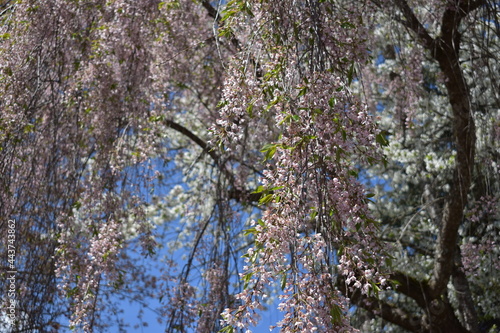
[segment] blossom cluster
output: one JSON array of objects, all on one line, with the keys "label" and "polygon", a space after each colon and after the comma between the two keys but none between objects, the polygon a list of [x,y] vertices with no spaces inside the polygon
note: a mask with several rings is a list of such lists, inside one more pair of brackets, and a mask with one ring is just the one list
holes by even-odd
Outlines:
[{"label": "blossom cluster", "polygon": [[[492,196],[486,196],[480,198],[468,212],[466,216],[470,223],[468,227],[471,231],[464,230],[465,235],[469,234],[472,236],[466,237],[461,247],[462,257],[462,262],[465,272],[470,276],[477,278],[482,270],[487,270],[491,269],[496,270],[500,269],[500,254],[498,250],[498,245],[499,239],[496,234],[499,227],[498,223],[499,203],[499,199]],[[483,228],[487,229],[485,235],[479,239],[474,234],[474,229],[481,229]]]},{"label": "blossom cluster", "polygon": [[[365,190],[357,178],[357,166],[378,163],[382,159],[375,143],[378,132],[365,106],[350,91],[348,85],[352,77],[338,69],[347,67],[329,59],[326,50],[342,58],[362,61],[366,55],[361,41],[354,38],[354,30],[362,36],[363,29],[357,30],[348,18],[341,18],[343,25],[333,17],[311,20],[315,7],[283,14],[290,7],[265,3],[251,7],[257,17],[269,23],[266,29],[279,31],[300,21],[302,25],[296,34],[284,34],[282,38],[290,38],[277,46],[270,46],[261,41],[261,48],[268,48],[269,59],[259,58],[263,77],[259,78],[251,71],[240,71],[236,82],[230,75],[224,88],[225,103],[221,109],[218,126],[213,129],[228,149],[238,149],[246,139],[245,122],[258,126],[269,126],[279,130],[261,150],[265,156],[265,167],[259,188],[263,194],[260,201],[266,208],[261,219],[255,221],[247,232],[255,236],[255,244],[245,255],[247,263],[241,277],[246,288],[237,296],[240,306],[224,311],[223,316],[226,325],[242,328],[256,323],[264,299],[268,297],[268,286],[279,284],[281,288],[279,309],[286,313],[284,319],[276,324],[285,333],[299,330],[332,332],[351,327],[346,320],[346,298],[337,291],[336,283],[343,277],[349,288],[357,288],[367,295],[375,292],[384,279],[370,262],[378,252],[381,262],[385,253],[375,239],[376,223],[370,217]],[[317,24],[323,24],[317,42],[320,49],[309,52],[303,47],[303,59],[287,54],[307,36],[300,33]],[[346,47],[341,50],[336,43],[326,43],[327,36],[343,41]],[[247,68],[245,60],[236,58],[237,68]],[[320,70],[330,65],[330,72]],[[313,56],[314,52],[325,53],[321,56]]]}]

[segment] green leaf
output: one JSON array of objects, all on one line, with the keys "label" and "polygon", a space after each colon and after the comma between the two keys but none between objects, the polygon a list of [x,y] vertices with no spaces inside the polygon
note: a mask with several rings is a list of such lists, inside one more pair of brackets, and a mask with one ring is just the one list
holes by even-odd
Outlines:
[{"label": "green leaf", "polygon": [[354,73],[354,60],[353,62],[352,60],[351,65],[348,72],[348,85],[349,87],[352,82]]},{"label": "green leaf", "polygon": [[264,152],[266,152],[267,151],[276,145],[277,144],[267,144],[259,151]]},{"label": "green leaf", "polygon": [[261,193],[265,191],[267,189],[264,186],[260,185],[259,185],[256,190],[251,193]]},{"label": "green leaf", "polygon": [[374,282],[370,282],[370,284],[372,287],[371,292],[373,292],[374,296],[377,297],[378,297],[379,293],[380,289],[381,290]]},{"label": "green leaf", "polygon": [[336,102],[336,101],[335,97],[331,97],[333,98],[330,98],[328,102],[330,107],[333,108],[335,106]]},{"label": "green leaf", "polygon": [[387,140],[386,135],[388,134],[387,131],[381,131],[376,137],[376,142],[380,144],[382,146],[387,146],[389,145],[389,141]]},{"label": "green leaf", "polygon": [[149,117],[149,121],[152,122],[158,122],[164,120],[164,116],[163,115],[159,115],[157,116],[153,116]]},{"label": "green leaf", "polygon": [[341,23],[341,27],[345,29],[352,29],[356,27],[355,25],[347,21],[345,21]]},{"label": "green leaf", "polygon": [[254,107],[253,103],[250,103],[247,107],[247,113],[251,119],[253,116],[253,105]]},{"label": "green leaf", "polygon": [[259,204],[262,205],[269,203],[273,198],[273,194],[268,194],[264,196],[259,200]]},{"label": "green leaf", "polygon": [[242,278],[244,282],[244,289],[247,289],[249,283],[253,275],[253,272],[249,272],[249,273],[244,274]]},{"label": "green leaf", "polygon": [[216,106],[217,108],[221,108],[229,104],[229,101],[225,100],[221,100],[221,102],[220,100]]},{"label": "green leaf", "polygon": [[335,324],[339,323],[342,319],[342,313],[341,308],[337,305],[332,305],[330,309],[331,322],[335,325]]},{"label": "green leaf", "polygon": [[284,188],[284,186],[275,186],[277,187],[273,187],[268,190],[270,191],[274,191]]},{"label": "green leaf", "polygon": [[256,229],[254,228],[250,228],[245,230],[244,231],[244,236],[247,236],[251,234],[255,234],[256,233]]},{"label": "green leaf", "polygon": [[270,110],[272,107],[280,102],[282,98],[279,96],[275,97],[271,102],[270,101],[266,107],[266,111]]},{"label": "green leaf", "polygon": [[79,288],[77,287],[75,287],[67,291],[67,293],[66,297],[69,298],[73,297],[75,295],[79,292]]},{"label": "green leaf", "polygon": [[250,8],[249,3],[247,1],[243,1],[240,6],[241,6],[240,9],[246,13],[251,17],[254,17],[254,15]]},{"label": "green leaf", "polygon": [[291,115],[286,115],[283,119],[283,120],[278,123],[278,125],[282,125],[284,123],[290,122],[288,121],[291,119]]},{"label": "green leaf", "polygon": [[287,275],[285,271],[281,276],[281,282],[280,280],[281,284],[280,282],[281,286],[281,289],[284,290],[286,286],[287,280]]},{"label": "green leaf", "polygon": [[277,149],[278,144],[267,144],[259,151],[266,153],[265,156],[264,161],[272,159]]},{"label": "green leaf", "polygon": [[299,98],[303,96],[307,93],[308,87],[302,87],[300,90],[298,96],[297,94],[297,98]]},{"label": "green leaf", "polygon": [[339,256],[339,257],[343,255],[344,248],[341,244],[337,250],[337,256]]},{"label": "green leaf", "polygon": [[276,151],[276,146],[272,147],[274,148],[269,149],[266,153],[265,160],[271,160],[273,157]]},{"label": "green leaf", "polygon": [[234,333],[234,328],[231,326],[227,326],[225,327],[218,332],[220,333]]}]

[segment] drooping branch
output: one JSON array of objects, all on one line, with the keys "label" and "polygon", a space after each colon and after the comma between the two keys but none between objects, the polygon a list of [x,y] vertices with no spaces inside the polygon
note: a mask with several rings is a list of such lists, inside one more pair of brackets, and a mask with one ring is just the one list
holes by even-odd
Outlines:
[{"label": "drooping branch", "polygon": [[211,5],[210,1],[206,0],[202,0],[201,3],[203,7],[207,10],[209,16],[211,17],[219,23],[219,14],[216,8],[215,8]]},{"label": "drooping branch", "polygon": [[206,142],[196,135],[191,131],[185,127],[171,120],[166,119],[168,120],[164,120],[164,124],[169,127],[184,135],[190,139],[203,149],[203,152],[208,154],[219,167],[221,164],[220,157],[216,153],[216,152],[209,147]]},{"label": "drooping branch", "polygon": [[[202,0],[201,2],[202,6],[206,9],[209,16],[213,18],[216,23],[218,27],[223,27],[225,23],[222,18],[218,10],[212,6],[209,0]],[[263,74],[262,68],[260,64],[252,54],[249,58],[250,63],[254,66],[257,77],[260,78]],[[237,51],[241,51],[242,47],[240,42],[231,30],[229,35],[231,44],[234,46]]]},{"label": "drooping branch", "polygon": [[[222,27],[224,26],[224,22],[221,20],[221,16],[219,14],[218,10],[212,6],[212,4],[207,0],[202,0],[201,3],[203,7],[207,10],[209,16],[212,17],[217,24],[217,26]],[[233,33],[230,34],[231,37],[230,40],[234,47],[239,51],[241,50],[240,43]]]},{"label": "drooping branch", "polygon": [[[219,155],[202,139],[187,128],[171,120],[164,120],[164,124],[170,128],[182,134],[187,137],[203,149],[203,153],[207,153],[211,157],[215,164],[218,168],[227,178],[231,184],[234,184],[234,175],[231,171],[226,168],[224,163]],[[261,193],[253,193],[248,191],[244,191],[236,188],[231,188],[228,192],[229,199],[233,199],[240,202],[249,203],[256,202],[261,198]],[[253,168],[251,168],[253,171],[258,173],[259,171]],[[246,165],[243,162],[242,165]]]}]

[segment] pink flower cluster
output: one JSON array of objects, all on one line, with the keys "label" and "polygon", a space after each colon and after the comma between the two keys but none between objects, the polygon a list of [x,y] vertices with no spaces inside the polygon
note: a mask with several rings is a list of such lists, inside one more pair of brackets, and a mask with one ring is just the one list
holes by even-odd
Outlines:
[{"label": "pink flower cluster", "polygon": [[465,238],[461,247],[462,262],[465,272],[470,276],[478,277],[482,270],[500,270],[500,262],[499,239],[495,232],[495,222],[498,218],[500,205],[499,198],[492,196],[483,196],[474,204],[472,208],[468,210],[466,216],[470,224],[469,228],[486,228],[486,232],[484,236],[478,239],[474,236]]},{"label": "pink flower cluster", "polygon": [[[99,226],[92,224],[87,226],[82,225],[80,231],[76,226],[68,227],[67,223],[77,224],[86,222],[71,218],[62,219],[59,226],[62,231],[59,237],[59,247],[55,250],[59,258],[56,273],[60,281],[58,287],[61,293],[72,299],[72,316],[69,325],[76,328],[80,327],[85,331],[89,331],[92,318],[97,314],[96,298],[102,285],[106,281],[117,281],[118,274],[116,264],[118,254],[121,247],[121,234],[119,222],[112,217]],[[70,234],[75,233],[81,236],[88,235],[77,240]]]},{"label": "pink flower cluster", "polygon": [[256,323],[257,311],[262,308],[261,302],[266,296],[266,285],[280,284],[282,288],[280,309],[286,313],[285,317],[278,325],[284,333],[299,330],[333,332],[344,326],[349,327],[345,319],[346,314],[345,299],[336,289],[337,275],[345,276],[349,285],[369,294],[375,285],[381,283],[382,278],[368,261],[383,259],[383,251],[375,240],[376,224],[370,217],[363,187],[356,178],[356,163],[372,163],[380,159],[374,141],[377,132],[365,108],[349,92],[340,79],[331,74],[314,73],[297,86],[294,94],[275,104],[275,122],[281,129],[281,136],[272,146],[273,153],[268,156],[271,160],[262,180],[263,187],[272,191],[267,200],[268,205],[261,220],[254,222],[255,246],[249,250],[246,256],[248,264],[241,276],[247,287],[237,297],[242,305],[232,310],[228,309],[222,314],[226,324],[242,328]]}]

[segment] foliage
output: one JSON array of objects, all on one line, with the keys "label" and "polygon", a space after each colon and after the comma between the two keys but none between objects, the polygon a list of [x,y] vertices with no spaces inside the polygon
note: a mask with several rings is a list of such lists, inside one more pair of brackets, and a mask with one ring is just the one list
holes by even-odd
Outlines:
[{"label": "foliage", "polygon": [[[206,0],[133,1],[11,0],[0,2],[0,206],[2,235],[7,235],[7,220],[15,220],[16,318],[0,317],[4,331],[56,332],[67,327],[80,332],[107,331],[112,323],[125,330],[126,323],[116,315],[124,299],[146,305],[152,300],[159,300],[158,317],[169,332],[232,332],[250,330],[261,312],[277,301],[284,318],[275,325],[284,332],[408,331],[413,332],[489,332],[500,326],[499,190],[500,122],[499,67],[500,42],[499,3],[487,0],[306,0],[210,2]],[[4,268],[0,285],[3,291],[11,284]],[[4,295],[1,305],[6,314],[10,299]],[[0,248],[7,255],[7,237]]]}]

